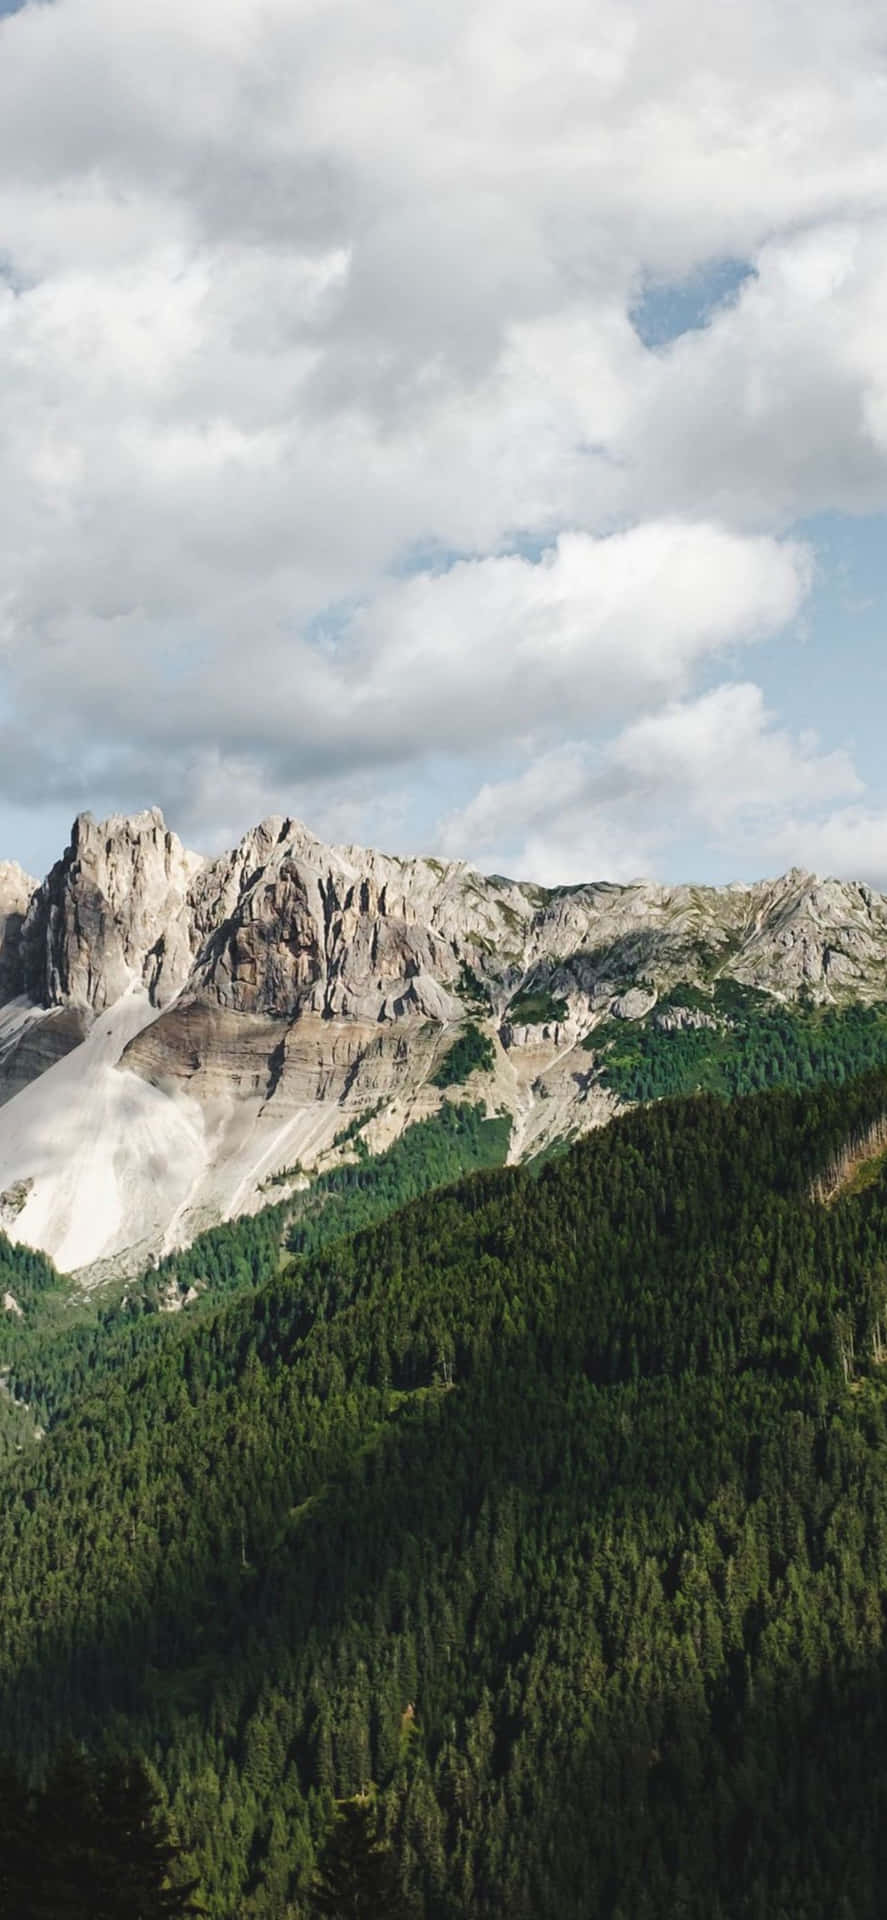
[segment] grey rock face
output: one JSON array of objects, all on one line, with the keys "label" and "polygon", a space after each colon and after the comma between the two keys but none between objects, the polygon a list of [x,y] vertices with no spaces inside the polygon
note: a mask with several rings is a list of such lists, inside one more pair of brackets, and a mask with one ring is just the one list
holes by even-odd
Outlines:
[{"label": "grey rock face", "polygon": [[640,987],[633,987],[613,999],[611,1011],[616,1018],[628,1021],[640,1019],[650,1012],[656,1003],[656,993],[651,989]]},{"label": "grey rock face", "polygon": [[156,810],[97,823],[88,813],[76,820],[68,849],[39,888],[15,867],[0,867],[0,988],[22,990],[39,1006],[76,1006],[94,1016],[137,983],[159,1011],[177,1002],[286,1021],[308,1013],[344,1021],[457,1020],[465,1015],[467,977],[501,1023],[517,991],[547,986],[587,1022],[606,1009],[630,1021],[648,1012],[663,989],[678,980],[709,981],[721,973],[789,999],[804,989],[820,1000],[887,994],[887,901],[873,889],[793,871],[778,881],[721,889],[598,884],[555,891],[480,875],[462,862],[394,858],[356,847],[328,847],[293,819],[271,818],[249,833],[232,852],[210,861],[187,851]]},{"label": "grey rock face", "polygon": [[0,866],[0,1006],[25,990],[22,950],[22,929],[32,899],[39,885],[15,862],[2,862]]},{"label": "grey rock face", "polygon": [[[446,1098],[435,1085],[438,1065],[469,1017],[491,1042],[493,1065],[472,1077],[470,1097],[511,1115],[513,1158],[605,1121],[619,1104],[594,1071],[594,1031],[616,1015],[628,1024],[651,1014],[662,1027],[703,1027],[715,983],[732,980],[790,1002],[801,993],[823,1003],[887,1000],[887,899],[866,887],[793,871],[777,880],[717,889],[644,883],[552,889],[481,875],[463,862],[397,858],[361,848],[328,846],[292,819],[270,818],[217,859],[187,852],[156,809],[129,818],[77,819],[68,849],[40,887],[15,867],[0,867],[0,1192],[23,1191],[21,1234],[76,1267],[140,1242],[153,1250],[256,1203],[278,1168],[323,1163],[347,1117],[370,1115],[374,1151]],[[104,1168],[101,1207],[89,1193]],[[683,1004],[678,986],[696,988]]]},{"label": "grey rock face", "polygon": [[655,1015],[655,1026],[664,1032],[718,1030],[718,1020],[702,1009],[680,1006],[658,1010]]},{"label": "grey rock face", "polygon": [[721,973],[790,1000],[803,989],[822,1000],[887,995],[887,900],[868,888],[793,871],[779,881],[719,889],[598,884],[554,891],[480,875],[463,863],[397,859],[364,849],[327,847],[293,819],[271,818],[249,833],[231,853],[209,861],[187,851],[155,810],[98,823],[85,814],[75,822],[70,846],[39,889],[14,867],[0,868],[0,991],[24,991],[38,1006],[79,1008],[93,1017],[137,984],[171,1021],[188,1006],[287,1022],[312,1013],[329,1022],[458,1022],[478,988],[481,1006],[507,1030],[509,1004],[519,990],[550,988],[585,1028],[607,1010],[629,1021],[648,1013],[663,990],[678,981],[709,981]]},{"label": "grey rock face", "polygon": [[0,1045],[0,1105],[5,1105],[27,1086],[81,1044],[89,1029],[89,1019],[83,1008],[73,1004],[54,1007],[47,1011],[43,1019],[26,1022],[6,1044]]},{"label": "grey rock face", "polygon": [[118,999],[135,980],[146,984],[156,1005],[162,1005],[181,985],[190,964],[187,900],[189,884],[203,862],[185,851],[175,835],[168,832],[158,808],[129,818],[117,816],[99,824],[87,813],[75,820],[70,846],[33,897],[22,930],[24,988],[32,1000],[47,1007],[73,1004],[98,1013]]}]

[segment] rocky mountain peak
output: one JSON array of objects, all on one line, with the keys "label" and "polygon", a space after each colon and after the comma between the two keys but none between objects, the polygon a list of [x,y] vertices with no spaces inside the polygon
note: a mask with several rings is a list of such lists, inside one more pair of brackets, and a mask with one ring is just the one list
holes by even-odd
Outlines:
[{"label": "rocky mountain peak", "polygon": [[0,867],[0,1220],[74,1269],[140,1241],[155,1251],[243,1208],[258,1205],[281,1168],[322,1166],[362,1126],[373,1151],[449,1096],[438,1070],[459,1040],[469,1065],[467,1097],[512,1116],[511,1154],[521,1158],[607,1118],[619,1101],[598,1072],[596,1034],[623,1030],[702,1031],[724,1020],[723,982],[762,990],[780,1001],[887,1002],[887,899],[872,889],[795,869],[776,879],[718,888],[642,880],[549,888],[479,872],[464,862],[329,845],[297,819],[275,814],[248,831],[232,850],[207,859],[188,851],[154,808],[131,816],[77,817],[66,851],[39,887],[15,866]]},{"label": "rocky mountain peak", "polygon": [[190,885],[203,865],[202,858],[185,850],[156,807],[131,816],[115,815],[101,822],[84,812],[75,819],[69,845],[31,901],[22,932],[23,986],[32,999],[45,1006],[75,1005],[98,1013],[118,999],[134,981],[143,983],[159,1006],[178,991],[191,963],[188,899]]}]

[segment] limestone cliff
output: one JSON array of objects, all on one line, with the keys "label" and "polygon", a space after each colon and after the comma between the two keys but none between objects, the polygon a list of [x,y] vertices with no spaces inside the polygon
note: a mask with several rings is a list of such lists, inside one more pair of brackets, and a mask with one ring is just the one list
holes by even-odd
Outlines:
[{"label": "limestone cliff", "polygon": [[70,846],[32,898],[22,930],[23,988],[33,1001],[46,1007],[72,1005],[98,1013],[117,1000],[136,979],[144,982],[157,1006],[176,993],[187,975],[190,963],[188,890],[192,880],[204,864],[198,856],[187,853],[175,835],[168,831],[158,808],[129,818],[115,816],[99,824],[87,813],[75,820]]}]

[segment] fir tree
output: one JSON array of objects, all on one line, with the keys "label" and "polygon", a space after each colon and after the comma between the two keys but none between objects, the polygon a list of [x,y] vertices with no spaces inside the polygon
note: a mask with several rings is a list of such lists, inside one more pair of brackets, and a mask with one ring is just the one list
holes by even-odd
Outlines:
[{"label": "fir tree", "polygon": [[0,1883],[0,1915],[9,1920],[181,1920],[197,1911],[193,1886],[175,1885],[176,1857],[157,1797],[141,1761],[127,1757],[101,1768],[73,1743],[67,1744],[55,1761],[42,1793],[30,1797],[11,1768],[0,1779],[2,1797]]},{"label": "fir tree", "polygon": [[365,1799],[354,1799],[340,1804],[320,1855],[315,1882],[310,1894],[310,1912],[323,1920],[412,1920],[412,1910],[404,1900],[391,1851],[378,1840],[373,1812]]},{"label": "fir tree", "polygon": [[99,1777],[98,1788],[101,1817],[101,1843],[93,1908],[96,1920],[175,1920],[198,1911],[194,1901],[196,1883],[175,1885],[176,1861],[168,1826],[142,1761],[129,1757],[105,1767]]}]

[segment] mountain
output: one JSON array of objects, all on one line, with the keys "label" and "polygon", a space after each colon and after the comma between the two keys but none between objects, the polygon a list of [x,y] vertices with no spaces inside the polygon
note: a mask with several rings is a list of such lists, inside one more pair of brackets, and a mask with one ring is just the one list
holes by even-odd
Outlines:
[{"label": "mountain", "polygon": [[325,845],[295,820],[267,819],[229,853],[209,860],[186,850],[155,809],[129,818],[77,818],[67,850],[39,886],[12,864],[0,868],[0,1226],[90,1280],[114,1263],[134,1269],[215,1222],[257,1208],[274,1192],[296,1192],[307,1175],[343,1163],[363,1145],[373,1154],[450,1102],[469,1098],[510,1119],[509,1159],[524,1160],[594,1127],[634,1100],[725,1077],[731,1091],[780,1077],[802,1081],[818,1046],[831,1074],[887,1060],[887,899],[868,888],[793,871],[777,881],[722,888],[596,885],[551,889],[480,874],[467,865]]},{"label": "mountain", "polygon": [[[883,1599],[887,1558],[887,1268],[887,1072],[836,1089],[664,1102],[623,1116],[542,1169],[496,1168],[422,1198],[370,1229],[270,1271],[266,1283],[193,1318],[121,1310],[81,1360],[76,1312],[10,1378],[18,1401],[39,1399],[48,1432],[5,1465],[0,1513],[0,1718],[19,1765],[37,1768],[67,1734],[114,1755],[143,1752],[170,1800],[187,1878],[198,1877],[211,1920],[303,1920],[303,1896],[336,1796],[371,1795],[422,1920],[638,1920],[873,1919],[882,1914],[887,1664]],[[21,1341],[54,1283],[46,1261],[0,1244],[2,1280],[23,1307],[6,1332]],[[264,1214],[211,1235],[241,1258]]]}]

